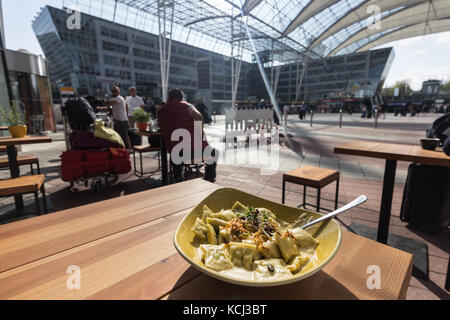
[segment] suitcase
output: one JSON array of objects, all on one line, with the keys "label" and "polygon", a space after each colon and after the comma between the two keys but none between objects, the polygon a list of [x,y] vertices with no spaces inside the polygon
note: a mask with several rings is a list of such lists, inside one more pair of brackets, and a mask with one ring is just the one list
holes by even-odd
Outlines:
[{"label": "suitcase", "polygon": [[417,164],[410,164],[408,171],[407,180],[404,189],[400,215],[401,220],[407,222],[412,226],[420,230],[433,234],[438,233],[442,228],[447,228],[450,222],[450,168],[446,167],[432,166]]}]

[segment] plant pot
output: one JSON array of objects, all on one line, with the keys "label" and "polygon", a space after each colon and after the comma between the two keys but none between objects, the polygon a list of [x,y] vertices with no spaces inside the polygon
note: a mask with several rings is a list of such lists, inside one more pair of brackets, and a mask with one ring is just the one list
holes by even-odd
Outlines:
[{"label": "plant pot", "polygon": [[14,138],[20,138],[26,136],[27,132],[27,126],[25,125],[21,126],[9,126],[8,129],[10,133],[10,135]]},{"label": "plant pot", "polygon": [[148,123],[144,123],[138,122],[137,125],[139,132],[143,132],[147,131]]}]

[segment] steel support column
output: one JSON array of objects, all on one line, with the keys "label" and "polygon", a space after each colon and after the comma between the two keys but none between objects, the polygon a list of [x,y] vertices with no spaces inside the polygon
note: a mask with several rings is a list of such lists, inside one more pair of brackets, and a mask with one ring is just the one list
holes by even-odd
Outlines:
[{"label": "steel support column", "polygon": [[171,52],[172,44],[172,36],[174,16],[175,2],[174,0],[158,0],[158,13],[159,35],[159,45],[160,53],[161,73],[162,97],[164,102],[168,101],[167,100],[170,69]]}]

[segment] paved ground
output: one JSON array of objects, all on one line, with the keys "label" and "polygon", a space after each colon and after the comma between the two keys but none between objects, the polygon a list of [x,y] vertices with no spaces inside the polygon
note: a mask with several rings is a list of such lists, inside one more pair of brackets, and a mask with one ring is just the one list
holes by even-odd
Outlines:
[{"label": "paved ground", "polygon": [[[363,193],[370,199],[360,207],[342,215],[341,219],[344,229],[354,222],[376,228],[380,203],[384,165],[382,160],[333,154],[333,147],[354,140],[384,141],[417,144],[419,139],[424,136],[425,130],[437,116],[431,115],[412,117],[396,117],[387,114],[387,119],[380,119],[376,130],[373,119],[362,119],[356,114],[343,116],[343,127],[339,128],[339,114],[319,114],[314,116],[312,128],[308,119],[301,121],[294,114],[289,117],[286,135],[289,139],[281,139],[279,149],[278,166],[274,172],[261,171],[261,164],[250,164],[256,161],[258,155],[255,150],[246,152],[245,156],[239,155],[236,161],[229,163],[222,157],[217,169],[218,175],[216,183],[225,187],[233,187],[281,203],[281,192],[282,172],[294,169],[303,165],[309,165],[337,169],[341,172],[341,181],[339,199],[341,206]],[[159,186],[160,175],[156,174],[144,181],[138,179],[131,174],[121,176],[118,184],[104,189],[100,194],[95,194],[83,186],[79,187],[79,193],[71,193],[67,184],[60,179],[60,162],[59,155],[66,149],[62,133],[52,134],[53,140],[52,144],[42,144],[23,146],[23,152],[39,156],[41,166],[46,176],[46,189],[50,196],[55,211],[61,210],[140,191]],[[449,299],[449,293],[443,289],[450,250],[450,229],[438,235],[429,235],[409,227],[399,219],[399,214],[408,163],[398,163],[390,232],[426,242],[428,246],[430,272],[428,281],[412,278],[408,292],[407,299]],[[217,117],[216,123],[206,127],[208,138],[214,147],[224,152],[224,117]],[[301,202],[302,187],[288,184],[286,199],[288,205],[296,206]],[[0,200],[0,219],[5,223],[15,220],[6,214],[13,207],[13,198]],[[334,184],[322,189],[322,205],[332,208],[335,194]],[[156,154],[146,155],[144,163],[145,169],[151,171],[157,168]],[[309,190],[307,201],[315,204],[315,191]],[[0,171],[0,178],[8,178],[9,171]],[[21,173],[26,174],[28,170],[24,166]]]}]

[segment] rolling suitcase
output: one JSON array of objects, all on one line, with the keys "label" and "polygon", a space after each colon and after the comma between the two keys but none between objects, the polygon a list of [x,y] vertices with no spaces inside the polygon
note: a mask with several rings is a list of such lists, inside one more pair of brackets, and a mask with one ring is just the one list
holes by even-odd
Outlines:
[{"label": "rolling suitcase", "polygon": [[446,167],[432,166],[417,164],[410,164],[408,171],[407,180],[404,189],[400,215],[401,220],[407,222],[412,226],[420,230],[434,234],[438,232],[443,228],[447,228],[450,222],[450,168]]}]

